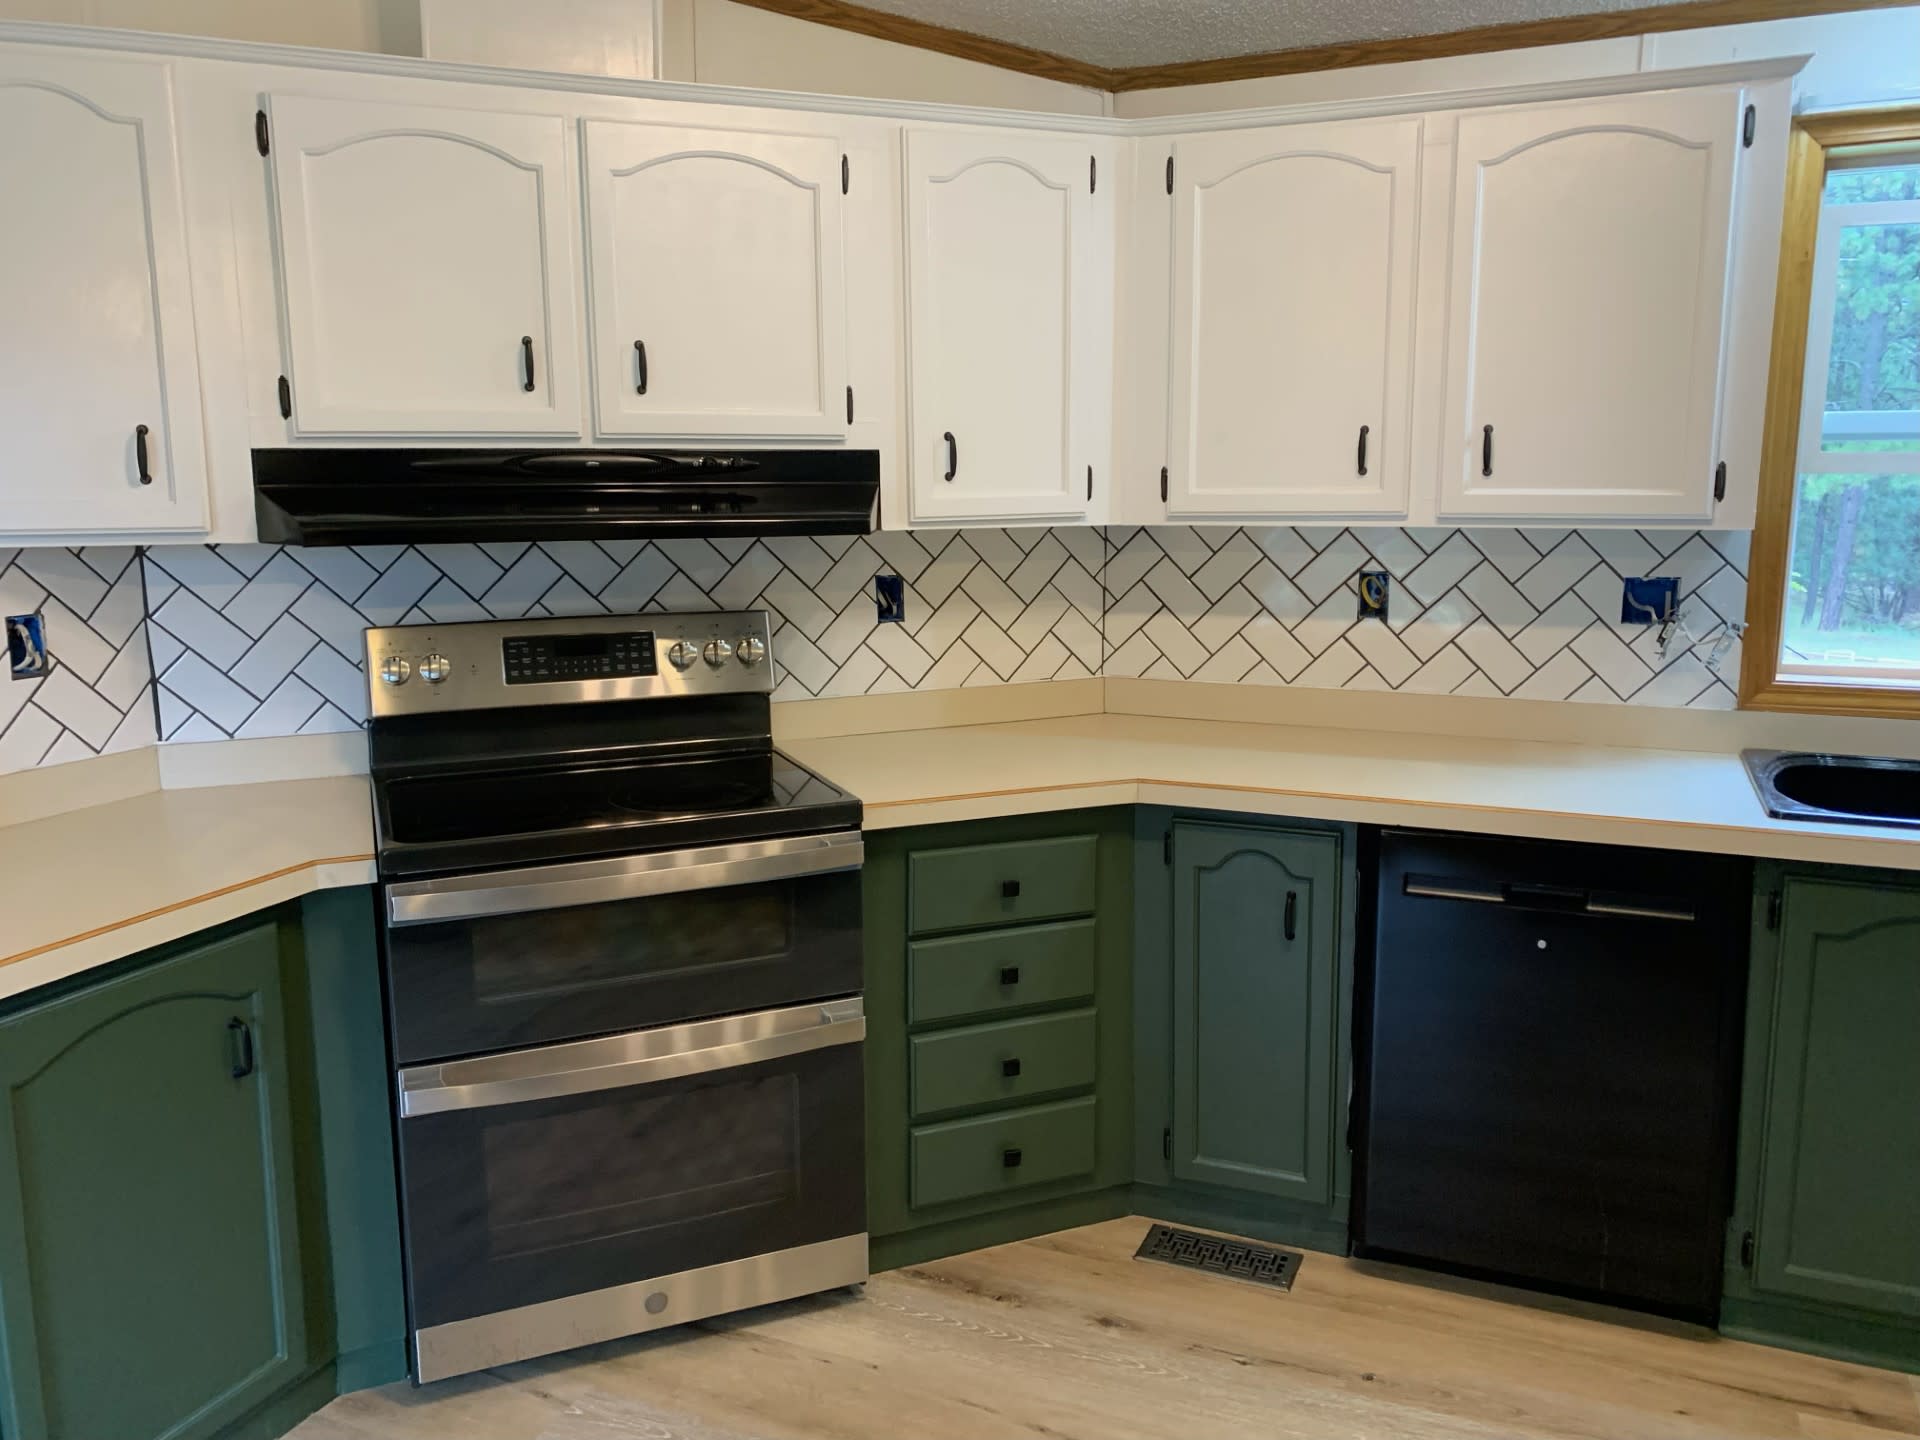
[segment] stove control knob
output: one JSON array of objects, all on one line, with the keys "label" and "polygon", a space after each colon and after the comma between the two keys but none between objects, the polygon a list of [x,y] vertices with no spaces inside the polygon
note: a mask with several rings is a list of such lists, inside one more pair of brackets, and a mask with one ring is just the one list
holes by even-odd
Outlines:
[{"label": "stove control knob", "polygon": [[690,668],[698,657],[699,652],[689,641],[682,639],[674,642],[667,653],[670,662],[676,670],[684,671]]},{"label": "stove control knob", "polygon": [[733,658],[733,645],[726,640],[714,639],[708,641],[703,650],[703,656],[708,666],[718,670]]},{"label": "stove control knob", "polygon": [[418,669],[419,679],[431,685],[437,685],[445,681],[451,673],[451,666],[446,657],[437,653],[431,653],[421,658]]},{"label": "stove control knob", "polygon": [[765,658],[766,646],[757,636],[749,635],[741,638],[735,648],[735,656],[741,664],[748,667],[755,667]]},{"label": "stove control knob", "polygon": [[392,655],[383,660],[379,668],[379,675],[382,681],[388,685],[397,687],[406,683],[412,672],[412,668],[408,660],[402,656]]}]

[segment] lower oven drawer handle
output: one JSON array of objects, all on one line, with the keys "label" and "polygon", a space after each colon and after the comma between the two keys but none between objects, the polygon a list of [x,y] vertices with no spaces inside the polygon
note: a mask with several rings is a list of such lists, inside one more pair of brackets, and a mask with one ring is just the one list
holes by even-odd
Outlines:
[{"label": "lower oven drawer handle", "polygon": [[867,1029],[863,1014],[844,1018],[830,1018],[810,1027],[667,1053],[615,1059],[599,1064],[558,1065],[552,1070],[487,1078],[482,1061],[416,1067],[400,1072],[400,1112],[402,1119],[450,1111],[483,1109],[654,1083],[692,1075],[730,1069],[863,1040]]}]

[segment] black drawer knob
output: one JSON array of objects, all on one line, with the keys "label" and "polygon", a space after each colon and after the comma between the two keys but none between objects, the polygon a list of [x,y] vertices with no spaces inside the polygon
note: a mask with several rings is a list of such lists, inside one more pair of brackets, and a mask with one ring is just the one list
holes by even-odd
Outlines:
[{"label": "black drawer knob", "polygon": [[1020,980],[1020,968],[1016,966],[1001,967],[999,974],[999,982],[1001,986],[1006,987],[1017,985]]},{"label": "black drawer knob", "polygon": [[1001,892],[1003,899],[1013,899],[1018,898],[1021,892],[1021,882],[1017,880],[1007,880],[1002,883]]},{"label": "black drawer knob", "polygon": [[1014,1146],[1003,1150],[1002,1157],[1003,1168],[1010,1169],[1019,1167],[1022,1162],[1023,1157],[1021,1149]]},{"label": "black drawer knob", "polygon": [[1007,1058],[1002,1061],[1001,1071],[1004,1078],[1017,1078],[1021,1073],[1021,1061],[1017,1058]]}]

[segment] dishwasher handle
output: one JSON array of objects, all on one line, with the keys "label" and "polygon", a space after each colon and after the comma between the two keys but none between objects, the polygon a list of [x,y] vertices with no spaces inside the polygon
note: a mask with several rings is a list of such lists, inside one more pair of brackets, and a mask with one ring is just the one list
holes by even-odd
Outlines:
[{"label": "dishwasher handle", "polygon": [[1668,900],[1606,892],[1595,892],[1575,887],[1520,881],[1487,881],[1410,873],[1404,878],[1402,892],[1407,897],[1467,901],[1564,914],[1655,919],[1690,922],[1696,918],[1694,908]]}]

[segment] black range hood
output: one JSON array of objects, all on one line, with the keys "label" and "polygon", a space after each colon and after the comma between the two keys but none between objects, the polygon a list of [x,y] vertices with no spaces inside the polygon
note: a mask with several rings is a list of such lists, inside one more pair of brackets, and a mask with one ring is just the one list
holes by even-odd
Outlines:
[{"label": "black range hood", "polygon": [[260,540],[304,545],[650,538],[870,533],[876,526],[879,475],[877,450],[713,450],[273,448],[251,452]]}]

